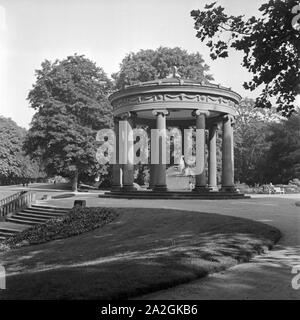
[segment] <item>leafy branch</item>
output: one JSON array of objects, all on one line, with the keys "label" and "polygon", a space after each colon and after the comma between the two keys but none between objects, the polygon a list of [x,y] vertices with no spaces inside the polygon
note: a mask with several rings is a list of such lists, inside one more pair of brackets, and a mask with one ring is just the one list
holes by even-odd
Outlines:
[{"label": "leafy branch", "polygon": [[[247,19],[244,15],[235,16],[226,14],[224,8],[220,6],[216,6],[216,2],[206,5],[203,10],[192,10],[191,15],[194,20],[194,29],[197,31],[196,36],[210,48],[210,55],[211,59],[226,58],[229,54],[229,49],[234,49],[244,53],[242,65],[250,71],[253,75],[252,80],[243,84],[245,88],[252,91],[260,86],[264,87],[262,92],[256,100],[256,107],[260,107],[271,108],[272,102],[275,98],[277,110],[285,116],[289,116],[296,111],[295,100],[296,95],[300,93],[300,60],[299,56],[300,48],[300,33],[292,28],[291,22],[293,17],[291,8],[297,4],[297,0],[269,0],[269,2],[260,6],[261,17],[257,18],[253,16]],[[227,42],[223,39],[227,37]]]}]

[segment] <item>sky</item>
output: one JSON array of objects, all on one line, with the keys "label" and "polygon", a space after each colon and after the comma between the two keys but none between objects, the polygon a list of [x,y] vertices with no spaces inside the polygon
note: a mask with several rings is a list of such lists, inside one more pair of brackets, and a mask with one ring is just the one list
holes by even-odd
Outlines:
[{"label": "sky", "polygon": [[[161,46],[174,47],[178,46],[190,52],[199,52],[210,67],[210,73],[214,76],[215,82],[231,88],[243,96],[255,98],[259,91],[255,92],[245,91],[242,86],[243,82],[250,80],[251,76],[246,69],[241,66],[242,58],[241,53],[232,51],[229,58],[215,61],[210,59],[208,48],[195,36],[196,32],[193,28],[193,20],[190,16],[190,11],[194,9],[203,9],[204,5],[212,0],[80,0],[0,0],[0,115],[11,118],[23,127],[28,128],[34,111],[30,107],[26,98],[35,80],[35,70],[39,69],[41,64],[45,59],[52,60],[64,58],[75,53],[84,55],[98,64],[109,76],[113,73],[118,71],[122,59],[130,52],[136,52],[141,49],[155,49]],[[247,16],[258,15],[258,9],[265,0],[219,0],[218,3],[224,6],[229,14],[243,14]]]}]

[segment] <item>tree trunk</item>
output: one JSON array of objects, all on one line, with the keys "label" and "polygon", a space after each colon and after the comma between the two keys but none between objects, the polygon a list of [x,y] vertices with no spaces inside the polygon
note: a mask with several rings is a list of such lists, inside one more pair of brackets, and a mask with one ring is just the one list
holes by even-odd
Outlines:
[{"label": "tree trunk", "polygon": [[77,169],[74,173],[74,175],[72,185],[72,191],[77,192],[78,190],[78,171]]}]

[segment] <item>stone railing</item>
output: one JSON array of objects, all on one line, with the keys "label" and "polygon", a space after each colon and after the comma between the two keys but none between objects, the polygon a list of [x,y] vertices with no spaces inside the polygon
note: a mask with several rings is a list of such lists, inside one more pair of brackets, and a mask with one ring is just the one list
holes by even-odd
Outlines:
[{"label": "stone railing", "polygon": [[17,193],[0,200],[0,219],[7,216],[8,214],[16,211],[28,206],[31,203],[35,201],[35,194],[26,191],[22,191]]},{"label": "stone railing", "polygon": [[25,191],[20,191],[5,198],[0,200],[0,207],[1,207],[6,204],[14,200],[15,200],[21,196],[23,194],[27,192]]}]

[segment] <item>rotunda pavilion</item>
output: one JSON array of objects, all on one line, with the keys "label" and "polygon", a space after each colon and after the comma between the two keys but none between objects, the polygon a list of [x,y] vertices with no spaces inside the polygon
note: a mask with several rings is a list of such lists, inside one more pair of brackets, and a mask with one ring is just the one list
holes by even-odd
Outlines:
[{"label": "rotunda pavilion", "polygon": [[[214,84],[179,78],[174,74],[168,78],[140,83],[128,86],[110,95],[109,100],[113,107],[115,131],[118,146],[119,129],[119,120],[125,121],[130,131],[138,125],[146,125],[152,129],[167,129],[167,127],[175,127],[181,130],[194,126],[200,133],[196,141],[198,153],[196,160],[203,169],[195,175],[195,188],[190,191],[175,192],[168,190],[166,182],[166,164],[162,163],[160,156],[158,164],[150,164],[150,190],[137,191],[134,186],[134,165],[132,161],[132,155],[128,155],[128,162],[124,164],[119,164],[120,153],[116,149],[116,159],[117,163],[113,165],[113,181],[112,190],[104,196],[131,198],[206,198],[239,198],[244,197],[234,186],[234,155],[233,132],[234,119],[236,114],[236,107],[241,100],[241,96],[229,88]],[[216,144],[217,130],[222,130],[222,167],[221,188],[217,187],[217,148]],[[158,144],[159,152],[161,152],[162,145]],[[208,132],[208,141],[206,145],[206,132]],[[204,168],[208,167],[208,174]]]}]

